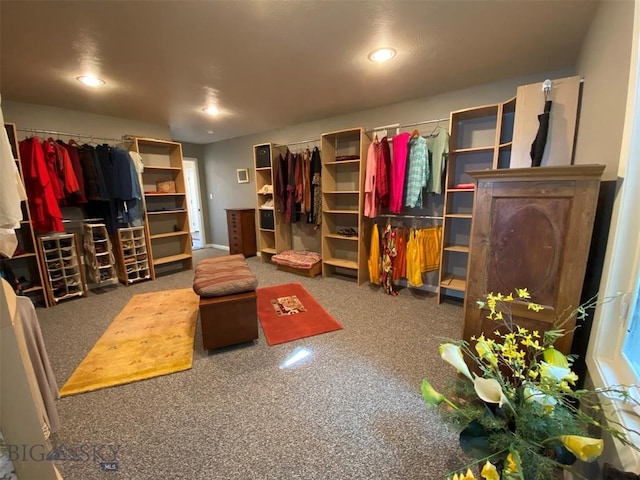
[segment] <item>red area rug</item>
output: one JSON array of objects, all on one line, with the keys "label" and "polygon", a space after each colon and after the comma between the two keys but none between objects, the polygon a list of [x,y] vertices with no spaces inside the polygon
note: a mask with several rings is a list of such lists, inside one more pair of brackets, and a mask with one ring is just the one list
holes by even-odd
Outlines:
[{"label": "red area rug", "polygon": [[258,316],[266,338],[269,345],[275,345],[332,331],[339,330],[343,328],[304,288],[300,283],[291,283],[270,287],[257,288],[257,302]]}]

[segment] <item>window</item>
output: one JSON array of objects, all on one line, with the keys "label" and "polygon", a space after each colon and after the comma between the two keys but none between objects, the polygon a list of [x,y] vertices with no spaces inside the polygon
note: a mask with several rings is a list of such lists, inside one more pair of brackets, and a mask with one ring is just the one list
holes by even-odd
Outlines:
[{"label": "window", "polygon": [[[611,221],[611,228],[599,296],[600,300],[616,297],[613,301],[602,302],[596,310],[586,361],[590,376],[596,388],[624,384],[640,384],[640,349],[637,344],[640,339],[640,120],[640,67],[637,31],[639,24],[640,14],[637,6],[635,10],[636,22],[634,34],[627,106],[618,173],[619,183]],[[616,448],[604,453],[601,461],[609,461],[625,471],[640,473],[640,453],[613,442]],[[606,414],[615,421],[640,432],[640,411],[618,401]],[[640,443],[640,436],[636,435],[635,444]]]},{"label": "window", "polygon": [[640,345],[640,276],[636,282],[635,299],[629,317],[630,318],[629,325],[626,332],[626,337],[622,352],[625,359],[629,364],[636,376],[640,378],[640,348],[638,348]]}]

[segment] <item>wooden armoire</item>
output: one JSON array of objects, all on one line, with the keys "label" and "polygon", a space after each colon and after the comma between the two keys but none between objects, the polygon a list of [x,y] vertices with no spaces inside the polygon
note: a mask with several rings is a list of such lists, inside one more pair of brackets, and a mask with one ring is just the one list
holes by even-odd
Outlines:
[{"label": "wooden armoire", "polygon": [[[507,294],[517,288],[528,288],[533,301],[545,307],[540,313],[528,310],[526,304],[514,302],[512,311],[514,323],[530,330],[546,331],[552,327],[554,322],[579,306],[589,250],[601,176],[605,167],[600,165],[566,166],[505,169],[470,172],[476,183],[476,190],[471,231],[467,284],[464,309],[463,339],[467,340],[474,335],[490,335],[497,327],[495,322],[486,318],[488,312],[479,308],[477,304],[489,292]],[[573,334],[569,333],[556,342],[556,347],[566,354],[570,351]],[[562,327],[570,333],[575,325],[575,316]]]}]

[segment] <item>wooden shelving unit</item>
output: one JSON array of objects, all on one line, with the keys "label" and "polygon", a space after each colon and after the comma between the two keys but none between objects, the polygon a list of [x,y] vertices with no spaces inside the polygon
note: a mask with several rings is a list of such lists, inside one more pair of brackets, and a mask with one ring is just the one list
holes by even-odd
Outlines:
[{"label": "wooden shelving unit", "polygon": [[459,297],[466,292],[466,282],[468,267],[470,236],[476,187],[455,188],[460,184],[474,184],[474,179],[467,172],[491,169],[506,168],[510,166],[511,149],[513,137],[516,96],[505,102],[452,112],[450,120],[450,151],[447,164],[445,193],[443,213],[443,236],[438,297],[439,302],[448,294]]},{"label": "wooden shelving unit", "polygon": [[[362,128],[356,128],[323,134],[321,138],[322,162],[322,249],[323,277],[340,274],[355,278],[357,284],[365,283],[367,266],[366,251],[363,241],[366,236],[363,209],[363,196],[367,149],[371,141]],[[348,236],[337,233],[345,229],[354,229],[357,235]]]},{"label": "wooden shelving unit", "polygon": [[[16,229],[16,234],[18,241],[18,249],[15,256],[3,260],[8,262],[17,279],[24,278],[28,282],[22,286],[22,294],[29,296],[35,304],[41,303],[44,307],[49,307],[54,304],[45,287],[43,260],[39,253],[37,238],[32,224],[30,212],[26,201],[21,203],[24,220],[20,222],[20,228]],[[12,123],[5,123],[4,125],[12,148],[12,152],[21,176],[23,177],[22,165],[20,159],[16,125]]]},{"label": "wooden shelving unit", "polygon": [[[279,155],[286,153],[286,147],[280,147],[270,143],[255,145],[253,149],[255,178],[256,182],[256,212],[258,227],[258,249],[262,262],[269,262],[272,256],[283,251],[291,249],[292,242],[291,235],[291,225],[285,221],[283,213],[278,211],[275,207],[275,198],[273,193],[277,174]],[[265,192],[266,186],[271,186],[270,193]],[[273,206],[268,207],[269,203]]]},{"label": "wooden shelving unit", "polygon": [[189,216],[183,170],[183,160],[181,143],[147,138],[134,138],[133,150],[140,154],[144,165],[144,170],[141,176],[141,183],[144,194],[145,212],[145,236],[150,256],[149,266],[151,278],[156,279],[156,266],[167,266],[162,270],[167,272],[180,269],[193,269],[192,246],[189,223]]}]

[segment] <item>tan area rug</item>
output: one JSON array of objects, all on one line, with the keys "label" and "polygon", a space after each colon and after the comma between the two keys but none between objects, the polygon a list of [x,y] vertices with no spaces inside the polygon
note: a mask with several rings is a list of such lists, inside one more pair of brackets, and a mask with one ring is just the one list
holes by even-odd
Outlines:
[{"label": "tan area rug", "polygon": [[135,295],[118,315],[81,363],[60,391],[60,396],[68,396],[190,369],[192,365],[194,337],[198,310],[199,298],[191,288],[178,290],[174,290]]}]

